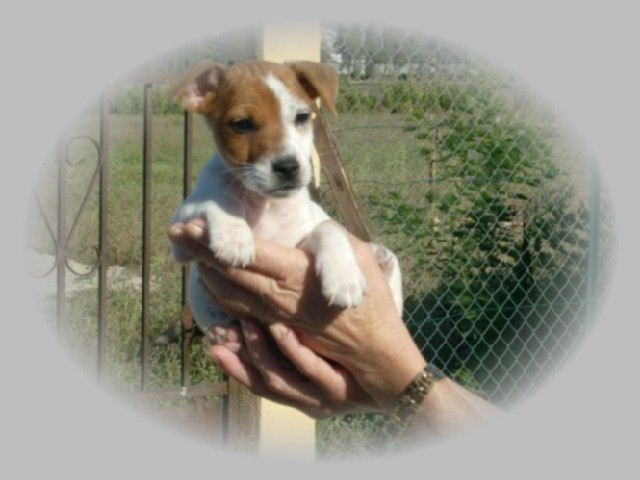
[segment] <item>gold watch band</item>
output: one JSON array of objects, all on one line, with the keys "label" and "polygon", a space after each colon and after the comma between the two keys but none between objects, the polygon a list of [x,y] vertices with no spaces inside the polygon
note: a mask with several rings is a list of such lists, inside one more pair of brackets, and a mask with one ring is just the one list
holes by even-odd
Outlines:
[{"label": "gold watch band", "polygon": [[432,364],[428,363],[423,370],[418,373],[400,395],[397,402],[389,414],[391,421],[386,424],[385,433],[396,436],[403,432],[408,426],[412,418],[419,409],[425,397],[431,390],[436,382],[445,377],[444,373]]}]

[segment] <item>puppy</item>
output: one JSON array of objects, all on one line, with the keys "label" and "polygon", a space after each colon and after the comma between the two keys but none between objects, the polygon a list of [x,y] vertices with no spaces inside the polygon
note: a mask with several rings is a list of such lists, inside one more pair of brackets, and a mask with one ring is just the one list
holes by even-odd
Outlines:
[{"label": "puppy", "polygon": [[[250,265],[254,258],[254,236],[287,246],[304,248],[314,254],[316,271],[321,280],[322,291],[329,304],[346,308],[359,305],[367,291],[367,286],[344,230],[330,219],[321,207],[311,200],[307,187],[312,178],[311,158],[313,146],[313,102],[319,99],[334,114],[338,85],[337,73],[329,67],[316,62],[297,62],[284,65],[261,61],[250,61],[226,67],[210,62],[200,63],[187,72],[170,91],[171,97],[189,111],[203,114],[212,131],[217,150],[200,173],[194,189],[178,209],[170,222],[185,222],[197,217],[206,219],[211,249],[222,262],[239,267]],[[213,325],[227,325],[231,321],[216,309],[198,281],[196,268],[192,268],[187,289],[187,298],[197,325],[206,333]],[[394,254],[384,247],[372,244],[375,253],[389,280],[398,311],[402,308],[401,279],[397,260]],[[171,255],[178,262],[190,262],[190,256],[172,244]]]}]

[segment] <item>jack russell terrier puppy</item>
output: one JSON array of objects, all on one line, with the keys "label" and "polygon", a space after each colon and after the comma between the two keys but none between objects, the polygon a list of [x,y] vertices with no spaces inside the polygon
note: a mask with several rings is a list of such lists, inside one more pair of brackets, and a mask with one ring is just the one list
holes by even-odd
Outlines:
[{"label": "jack russell terrier puppy", "polygon": [[[203,114],[212,131],[217,150],[201,172],[194,188],[172,218],[171,222],[186,222],[198,216],[206,220],[211,249],[221,261],[241,268],[254,260],[254,236],[288,246],[305,249],[314,255],[316,271],[321,280],[322,291],[329,304],[346,308],[359,305],[368,289],[344,230],[330,219],[320,206],[311,199],[307,188],[312,178],[313,119],[313,102],[320,99],[325,107],[334,114],[338,85],[337,73],[328,66],[313,62],[299,62],[282,65],[263,61],[249,61],[225,67],[212,62],[204,62],[192,67],[170,91],[170,96],[188,111]],[[192,268],[187,288],[187,299],[197,325],[206,333],[213,325],[228,325],[230,320],[216,309],[198,281],[196,268]],[[372,243],[376,256],[389,281],[398,311],[402,308],[401,281],[397,257],[384,247]],[[171,257],[178,262],[187,262],[193,259],[171,243]]]}]

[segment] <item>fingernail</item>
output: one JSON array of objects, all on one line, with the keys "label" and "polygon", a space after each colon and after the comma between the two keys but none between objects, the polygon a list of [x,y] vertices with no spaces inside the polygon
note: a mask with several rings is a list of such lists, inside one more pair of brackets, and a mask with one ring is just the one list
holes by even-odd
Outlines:
[{"label": "fingernail", "polygon": [[214,326],[206,331],[205,336],[210,345],[222,345],[226,343],[227,339],[227,330],[218,326]]},{"label": "fingernail", "polygon": [[269,324],[269,328],[271,335],[275,338],[282,338],[288,333],[289,329],[284,325],[279,323]]},{"label": "fingernail", "polygon": [[204,234],[204,229],[199,225],[188,223],[184,228],[186,234],[191,238],[197,240],[203,238]]},{"label": "fingernail", "polygon": [[228,343],[224,345],[228,350],[235,354],[239,354],[242,349],[243,345],[238,343]]},{"label": "fingernail", "polygon": [[241,325],[243,333],[245,339],[254,338],[256,333],[256,328],[254,324],[248,321],[241,321]]},{"label": "fingernail", "polygon": [[214,325],[210,330],[211,331],[217,336],[221,337],[225,335],[227,331],[226,329],[218,325]]},{"label": "fingernail", "polygon": [[182,224],[174,224],[169,227],[169,234],[172,236],[180,236],[184,231],[184,225]]}]

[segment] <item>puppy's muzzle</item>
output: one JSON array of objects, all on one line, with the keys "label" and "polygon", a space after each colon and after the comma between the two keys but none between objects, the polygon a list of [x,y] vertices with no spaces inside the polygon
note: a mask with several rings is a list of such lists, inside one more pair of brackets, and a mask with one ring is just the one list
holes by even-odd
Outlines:
[{"label": "puppy's muzzle", "polygon": [[300,169],[299,163],[295,156],[287,156],[274,160],[272,163],[272,172],[279,181],[285,184],[296,184],[298,173]]}]

